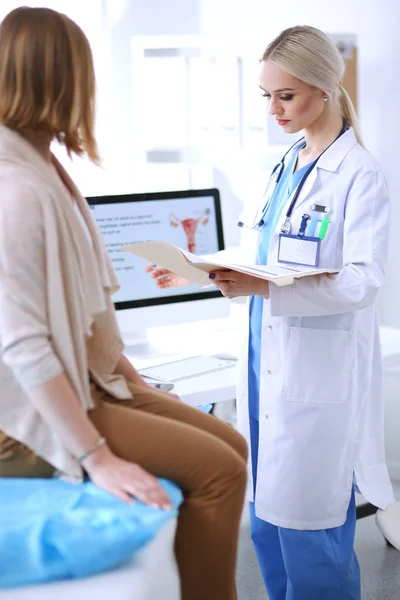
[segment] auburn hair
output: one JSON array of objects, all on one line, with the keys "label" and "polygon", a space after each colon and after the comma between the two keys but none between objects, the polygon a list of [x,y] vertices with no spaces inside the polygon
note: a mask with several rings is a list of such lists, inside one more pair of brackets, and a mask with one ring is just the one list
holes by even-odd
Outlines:
[{"label": "auburn hair", "polygon": [[65,146],[69,155],[73,153],[79,156],[86,154],[95,163],[100,162],[94,132],[95,108],[95,90],[96,86],[92,52],[87,38],[79,26],[65,15],[47,8],[19,7],[8,14],[0,25],[0,122],[16,131],[30,129],[50,134],[52,139],[56,139]]}]

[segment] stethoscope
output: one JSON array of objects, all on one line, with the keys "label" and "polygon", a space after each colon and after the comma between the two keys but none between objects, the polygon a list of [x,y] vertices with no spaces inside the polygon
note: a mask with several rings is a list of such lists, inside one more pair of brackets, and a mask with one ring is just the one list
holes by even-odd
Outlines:
[{"label": "stethoscope", "polygon": [[[285,169],[285,159],[290,154],[298,147],[300,148],[304,146],[305,139],[304,137],[294,143],[284,155],[279,163],[273,168],[265,193],[268,194],[267,201],[257,212],[253,225],[246,225],[243,221],[238,222],[238,227],[245,227],[258,230],[264,226],[265,222],[265,218],[277,187]],[[348,125],[345,119],[343,119],[343,125],[339,134],[329,145],[309,166],[297,187],[294,193],[286,214],[285,218],[281,224],[281,233],[289,234],[291,229],[291,217],[301,191],[311,172],[318,162],[321,157],[348,129]]]}]

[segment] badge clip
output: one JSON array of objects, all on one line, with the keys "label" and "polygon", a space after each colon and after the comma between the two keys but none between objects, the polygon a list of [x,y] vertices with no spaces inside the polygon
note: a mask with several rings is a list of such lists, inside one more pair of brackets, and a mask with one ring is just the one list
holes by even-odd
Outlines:
[{"label": "badge clip", "polygon": [[299,230],[297,236],[299,238],[303,238],[305,234],[307,226],[308,220],[309,222],[310,217],[308,214],[304,214],[302,217],[302,219]]}]

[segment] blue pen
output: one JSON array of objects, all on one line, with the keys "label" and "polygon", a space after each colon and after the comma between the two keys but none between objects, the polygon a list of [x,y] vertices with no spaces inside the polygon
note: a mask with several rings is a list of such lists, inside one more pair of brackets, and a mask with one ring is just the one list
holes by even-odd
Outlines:
[{"label": "blue pen", "polygon": [[311,218],[308,229],[307,234],[310,237],[314,237],[317,226],[320,221],[320,219],[319,218],[314,216],[315,217],[311,217]]},{"label": "blue pen", "polygon": [[302,219],[299,230],[297,236],[301,238],[304,237],[307,226],[308,221],[310,218],[311,217],[307,214],[302,215]]}]

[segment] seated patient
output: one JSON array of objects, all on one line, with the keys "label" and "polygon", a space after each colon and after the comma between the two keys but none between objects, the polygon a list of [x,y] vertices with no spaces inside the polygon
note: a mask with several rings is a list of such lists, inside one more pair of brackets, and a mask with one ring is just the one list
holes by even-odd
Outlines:
[{"label": "seated patient", "polygon": [[51,477],[56,470],[73,481],[80,482],[85,471],[94,484],[127,502],[133,497],[168,510],[170,501],[155,477],[161,476],[175,481],[183,490],[184,500],[179,517],[175,550],[180,570],[183,600],[233,600],[236,596],[234,578],[239,524],[245,489],[247,448],[244,439],[227,424],[179,402],[174,396],[150,388],[123,355],[123,347],[117,327],[110,295],[119,287],[112,266],[87,204],[62,166],[50,152],[51,140],[59,140],[71,155],[87,156],[95,163],[99,162],[94,135],[95,81],[91,51],[83,31],[70,18],[49,9],[20,7],[9,14],[0,25],[0,377],[0,477]]}]

